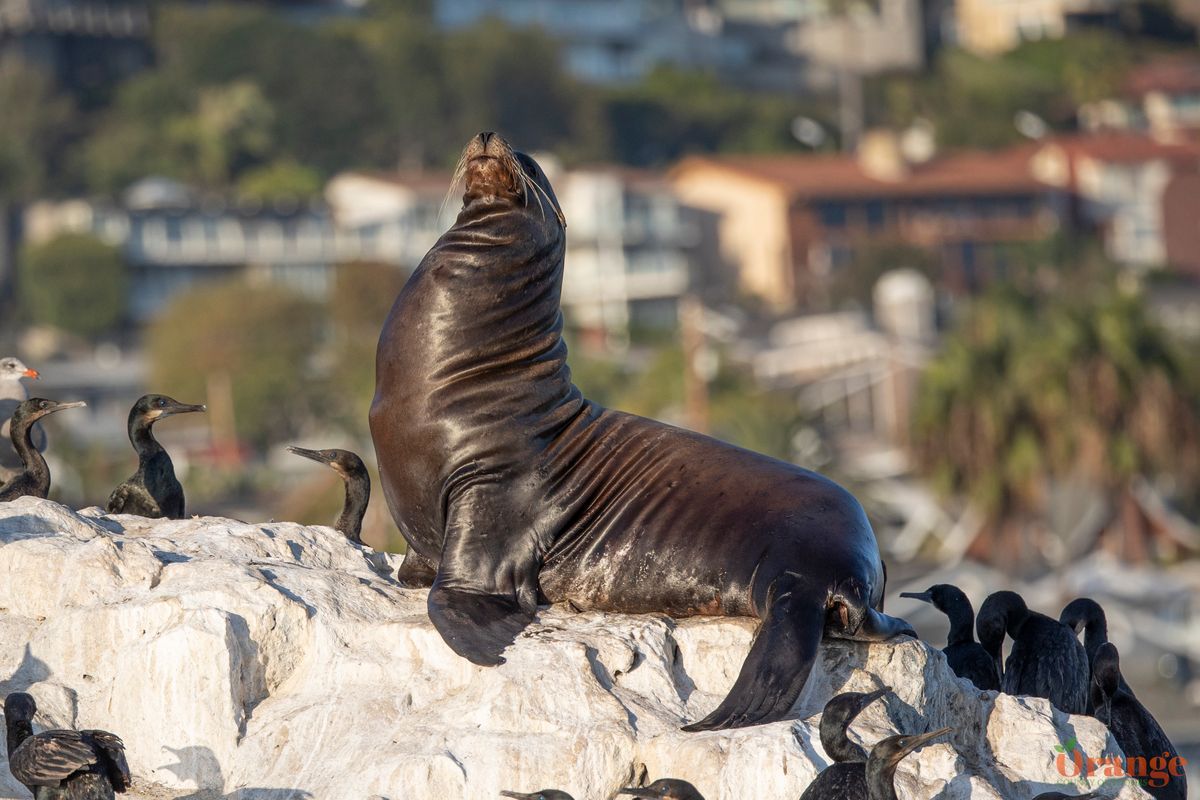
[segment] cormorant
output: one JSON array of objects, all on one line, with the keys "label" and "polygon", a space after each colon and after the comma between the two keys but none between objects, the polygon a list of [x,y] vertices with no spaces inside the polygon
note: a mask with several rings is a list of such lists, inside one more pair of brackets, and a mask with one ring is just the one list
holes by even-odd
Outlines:
[{"label": "cormorant", "polygon": [[99,730],[49,730],[34,735],[31,722],[37,710],[34,698],[25,693],[14,693],[7,696],[4,703],[9,769],[14,778],[27,787],[36,800],[113,800],[115,793],[123,793],[130,787],[131,779],[122,741],[114,734]]},{"label": "cormorant", "polygon": [[[1089,598],[1077,598],[1067,605],[1060,614],[1059,621],[1077,634],[1084,632],[1083,646],[1088,658],[1089,670],[1093,669],[1095,658],[1100,646],[1108,641],[1106,616],[1102,607],[1095,601]],[[1131,689],[1122,676],[1120,686],[1132,694]],[[1091,714],[1094,711],[1089,693],[1087,713]]]},{"label": "cormorant", "polygon": [[833,697],[824,707],[819,726],[820,741],[824,750],[833,763],[828,766],[810,783],[802,797],[817,798],[836,796],[848,785],[862,785],[865,780],[865,763],[869,756],[862,747],[851,741],[847,735],[848,726],[866,706],[888,693],[891,688],[885,687],[870,693],[846,692]]},{"label": "cormorant", "polygon": [[61,403],[41,398],[31,398],[19,404],[11,419],[11,441],[22,462],[23,469],[0,488],[0,502],[10,501],[22,496],[48,497],[51,481],[51,476],[45,460],[34,446],[32,439],[32,426],[38,420],[52,413],[71,408],[84,407],[85,402]]},{"label": "cormorant", "polygon": [[500,791],[501,796],[511,798],[518,800],[575,800],[570,794],[559,790],[551,789],[545,789],[537,792],[529,793],[520,793],[509,791]]},{"label": "cormorant", "polygon": [[115,489],[108,500],[107,511],[114,514],[132,514],[150,518],[181,519],[185,517],[185,501],[183,489],[176,477],[170,456],[153,435],[152,427],[157,421],[174,414],[206,411],[206,406],[183,404],[169,397],[155,394],[146,394],[133,405],[128,418],[128,436],[139,458],[138,471]]},{"label": "cormorant", "polygon": [[[0,358],[0,438],[0,485],[10,479],[22,469],[22,462],[16,451],[9,445],[10,431],[10,420],[18,405],[29,397],[21,380],[28,378],[37,380],[40,376],[38,372],[28,367],[18,359],[12,356]],[[38,450],[44,452],[46,445],[45,430],[38,424],[34,427],[32,441]]]},{"label": "cormorant", "polygon": [[[1179,757],[1179,753],[1155,719],[1128,688],[1123,688],[1117,648],[1107,641],[1098,647],[1094,662],[1090,692],[1095,717],[1108,727],[1125,755],[1127,772],[1132,760],[1140,758],[1147,762],[1157,757],[1169,760]],[[1187,800],[1186,776],[1169,774],[1164,785],[1155,787],[1144,781],[1142,787],[1157,800]]]},{"label": "cormorant", "polygon": [[821,776],[814,780],[801,796],[800,800],[897,800],[894,784],[894,772],[900,761],[923,744],[952,730],[948,727],[920,735],[896,735],[883,739],[872,748],[865,764],[847,764],[857,769],[844,771],[839,781],[835,785],[824,784],[819,786]]},{"label": "cormorant", "polygon": [[979,641],[999,668],[1005,632],[1015,641],[1001,673],[1001,691],[1011,695],[1035,696],[1048,699],[1058,709],[1071,714],[1087,714],[1089,669],[1087,655],[1072,630],[1059,622],[1040,613],[1029,610],[1021,597],[1011,590],[992,593],[982,604],[976,622]]},{"label": "cormorant", "polygon": [[345,484],[345,499],[342,511],[334,525],[335,529],[344,534],[350,541],[361,544],[361,525],[370,497],[371,486],[369,473],[359,456],[350,451],[338,449],[312,450],[289,445],[288,450],[295,454],[327,465],[336,471],[342,478]]},{"label": "cormorant", "polygon": [[640,798],[654,798],[658,800],[705,800],[699,791],[691,784],[685,781],[677,779],[660,779],[645,787],[627,787],[619,790],[618,794],[629,795]]},{"label": "cormorant", "polygon": [[950,628],[946,646],[943,651],[951,668],[958,677],[966,678],[981,690],[1000,690],[1000,677],[997,665],[990,655],[975,639],[974,629],[975,621],[974,611],[969,599],[958,587],[950,584],[935,584],[923,593],[902,592],[900,596],[930,603],[949,618]]}]

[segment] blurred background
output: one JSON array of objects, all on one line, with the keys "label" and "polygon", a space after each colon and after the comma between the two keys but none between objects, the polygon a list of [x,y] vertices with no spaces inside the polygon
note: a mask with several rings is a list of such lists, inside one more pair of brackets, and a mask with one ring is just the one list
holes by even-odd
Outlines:
[{"label": "blurred background", "polygon": [[[978,604],[991,589],[1014,585],[1047,614],[1083,593],[1104,603],[1127,676],[1188,754],[1200,758],[1200,606],[1200,363],[1200,2],[1188,0],[374,0],[215,3],[177,0],[0,0],[0,355],[16,355],[43,374],[32,394],[90,404],[49,420],[55,498],[76,506],[99,505],[136,464],[124,431],[129,405],[146,390],[210,408],[160,425],[196,513],[329,524],[342,501],[337,474],[284,452],[284,444],[349,447],[374,461],[367,425],[376,337],[397,290],[456,212],[449,170],[471,134],[494,128],[547,167],[569,222],[564,304],[575,380],[596,401],[697,429],[836,476],[865,502],[892,570],[891,592],[956,581]],[[363,535],[377,547],[404,548],[378,496]],[[902,599],[888,606],[944,642],[945,618]]]}]

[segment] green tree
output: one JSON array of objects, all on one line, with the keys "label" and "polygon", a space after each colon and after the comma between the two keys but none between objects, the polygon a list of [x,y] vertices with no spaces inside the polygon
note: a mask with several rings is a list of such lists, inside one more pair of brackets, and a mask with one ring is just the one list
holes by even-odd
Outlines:
[{"label": "green tree", "polygon": [[[793,459],[792,441],[807,421],[796,399],[786,392],[761,389],[750,376],[723,358],[718,358],[718,370],[708,385],[710,433],[723,440],[785,460]],[[569,359],[574,380],[586,396],[608,406],[651,418],[672,419],[680,417],[684,404],[684,358],[680,346],[669,345],[658,348],[645,359],[635,359],[643,368],[633,370],[610,359],[586,356],[582,350],[572,350]]]},{"label": "green tree", "polygon": [[872,90],[877,100],[870,105],[885,109],[886,123],[905,126],[918,116],[934,123],[939,144],[945,147],[998,147],[1023,140],[1013,121],[1018,111],[1031,111],[1048,122],[1052,129],[1071,129],[1080,105],[1117,95],[1121,81],[1136,57],[1148,52],[1145,44],[1105,31],[1078,32],[1062,39],[1031,42],[997,58],[986,58],[955,49],[943,51],[932,71],[924,75],[891,77],[875,83]]},{"label": "green tree", "polygon": [[242,174],[237,183],[237,195],[243,199],[268,202],[273,201],[288,200],[292,201],[310,199],[320,195],[322,187],[321,178],[315,171],[289,159],[282,159],[262,166],[249,169]]},{"label": "green tree", "polygon": [[260,448],[294,435],[310,417],[323,395],[323,386],[312,375],[312,360],[319,341],[319,319],[313,303],[283,288],[269,285],[250,285],[241,278],[189,290],[176,297],[150,326],[146,338],[154,383],[181,397],[205,397],[212,386],[227,382],[231,389],[237,436]]},{"label": "green tree", "polygon": [[1028,534],[1041,528],[1050,482],[1083,476],[1117,501],[1128,543],[1135,551],[1144,547],[1145,520],[1137,513],[1132,488],[1135,478],[1170,474],[1183,486],[1196,486],[1200,429],[1197,394],[1182,360],[1164,334],[1150,322],[1140,301],[1109,292],[1093,292],[1062,301],[1006,293],[978,301],[923,377],[914,418],[914,447],[919,465],[944,492],[969,497],[988,520],[973,552],[999,561],[1016,561]]},{"label": "green tree", "polygon": [[43,243],[26,246],[20,256],[18,287],[22,305],[32,321],[83,336],[91,337],[111,331],[122,321],[126,307],[126,276],[125,265],[117,249],[92,236],[84,234],[65,234]]},{"label": "green tree", "polygon": [[51,160],[61,156],[68,131],[75,119],[75,111],[70,99],[56,91],[52,79],[43,72],[22,67],[18,62],[0,64],[0,204],[33,197],[51,187],[59,176],[52,173]]},{"label": "green tree", "polygon": [[405,272],[390,265],[360,262],[340,265],[337,270],[334,288],[330,301],[330,315],[333,331],[333,380],[338,389],[336,403],[330,412],[345,426],[360,435],[368,435],[367,416],[374,393],[376,345],[386,317],[407,276]]},{"label": "green tree", "polygon": [[790,122],[801,111],[813,112],[782,96],[753,94],[727,87],[711,75],[661,67],[633,86],[608,90],[603,100],[603,122],[610,130],[610,154],[619,161],[640,165],[663,164],[693,152],[774,152],[798,149],[790,133]]}]

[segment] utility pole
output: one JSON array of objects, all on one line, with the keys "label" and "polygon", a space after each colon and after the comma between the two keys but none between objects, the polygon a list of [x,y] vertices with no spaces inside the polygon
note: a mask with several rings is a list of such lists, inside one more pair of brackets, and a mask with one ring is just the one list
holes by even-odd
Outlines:
[{"label": "utility pole", "polygon": [[685,426],[697,432],[707,433],[709,429],[709,397],[708,384],[710,368],[710,354],[707,347],[703,327],[704,307],[694,293],[689,293],[680,298],[678,309],[684,361]]}]

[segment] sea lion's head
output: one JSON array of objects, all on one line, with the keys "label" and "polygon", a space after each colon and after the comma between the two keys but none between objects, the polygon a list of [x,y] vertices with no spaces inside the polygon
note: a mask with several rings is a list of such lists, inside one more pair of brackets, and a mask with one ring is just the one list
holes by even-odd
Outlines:
[{"label": "sea lion's head", "polygon": [[501,136],[489,131],[480,133],[470,140],[464,150],[457,167],[455,185],[460,178],[465,182],[464,211],[473,207],[484,206],[530,214],[542,221],[555,219],[560,227],[565,227],[565,219],[550,183],[544,172],[534,159],[523,153],[514,150]]}]

